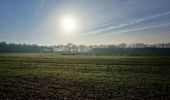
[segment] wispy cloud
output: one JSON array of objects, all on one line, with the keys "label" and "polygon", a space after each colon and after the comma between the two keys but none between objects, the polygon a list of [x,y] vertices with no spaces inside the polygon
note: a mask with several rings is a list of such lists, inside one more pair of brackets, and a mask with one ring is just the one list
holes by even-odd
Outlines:
[{"label": "wispy cloud", "polygon": [[[170,11],[162,13],[152,16],[139,19],[136,20],[131,22],[125,23],[118,25],[117,26],[113,25],[115,23],[108,23],[101,26],[89,32],[85,33],[87,35],[95,35],[95,34],[108,31],[113,30],[113,31],[118,29],[122,29],[126,27],[128,27],[134,25],[138,25],[142,22],[148,21],[156,18],[162,17],[168,15],[170,15]],[[134,30],[139,30],[151,28],[155,27],[155,25],[151,26],[149,26],[135,29],[131,29],[131,31]],[[160,25],[156,25],[156,27],[163,27]],[[126,31],[126,30],[122,33],[126,32],[129,30]]]},{"label": "wispy cloud", "polygon": [[149,26],[141,27],[133,29],[126,30],[122,31],[118,31],[114,32],[111,34],[106,34],[109,35],[117,34],[130,32],[136,31],[149,29],[154,28],[166,27],[170,27],[170,23],[167,23],[165,24],[153,25]]},{"label": "wispy cloud", "polygon": [[41,0],[40,4],[39,5],[35,11],[35,12],[33,13],[38,14],[44,6],[45,4],[45,0]]}]

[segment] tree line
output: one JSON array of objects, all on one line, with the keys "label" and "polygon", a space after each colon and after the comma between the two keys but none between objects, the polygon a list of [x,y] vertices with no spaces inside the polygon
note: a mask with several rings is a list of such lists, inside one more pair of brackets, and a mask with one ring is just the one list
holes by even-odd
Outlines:
[{"label": "tree line", "polygon": [[0,53],[33,53],[48,52],[52,52],[52,48],[47,46],[39,46],[35,44],[30,45],[32,44],[21,44],[9,43],[4,42],[6,41],[1,41],[3,42],[0,42]]},{"label": "tree line", "polygon": [[8,43],[4,41],[0,42],[0,53],[56,53],[66,55],[80,54],[93,55],[137,55],[141,56],[148,55],[170,55],[170,43],[164,43],[154,44],[150,45],[142,43],[136,43],[127,45],[126,43],[117,44],[103,45],[88,45],[90,46],[82,45],[76,45],[72,43],[69,43],[65,45],[47,46],[41,46],[34,44],[22,44]]}]

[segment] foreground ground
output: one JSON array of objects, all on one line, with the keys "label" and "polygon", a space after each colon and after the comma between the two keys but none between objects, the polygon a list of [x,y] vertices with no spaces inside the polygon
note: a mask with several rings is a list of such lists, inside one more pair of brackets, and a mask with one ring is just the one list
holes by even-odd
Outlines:
[{"label": "foreground ground", "polygon": [[166,100],[170,99],[170,57],[159,57],[153,56],[149,57],[125,56],[118,56],[114,57],[108,56],[64,56],[53,54],[25,54],[20,53],[16,54],[0,54],[0,99],[57,99],[61,100],[66,99],[74,99],[72,100],[81,99],[93,99],[97,100],[112,99],[122,99],[120,100],[129,99],[137,99],[141,100],[146,99],[151,99],[155,100],[157,99]]}]

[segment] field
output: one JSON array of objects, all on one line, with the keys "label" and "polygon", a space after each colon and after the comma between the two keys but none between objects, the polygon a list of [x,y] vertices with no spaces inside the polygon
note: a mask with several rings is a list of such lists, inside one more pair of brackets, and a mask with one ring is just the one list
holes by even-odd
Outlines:
[{"label": "field", "polygon": [[124,100],[130,99],[141,100],[145,99],[162,100],[166,100],[170,99],[170,57],[148,56],[99,56],[77,55],[66,55],[68,56],[53,54],[55,53],[26,53],[28,54],[20,53],[2,53],[0,56],[0,99],[50,99],[57,99],[61,100],[65,99],[78,100],[76,99],[82,100],[86,99],[102,100],[115,99]]}]

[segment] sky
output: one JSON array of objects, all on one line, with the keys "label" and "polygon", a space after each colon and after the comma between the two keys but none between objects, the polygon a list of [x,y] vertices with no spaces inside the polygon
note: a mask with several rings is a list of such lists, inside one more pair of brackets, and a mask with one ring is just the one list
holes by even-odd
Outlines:
[{"label": "sky", "polygon": [[[170,0],[0,0],[0,41],[4,41],[18,43],[23,43],[43,45],[54,45],[71,43],[78,44],[87,44],[85,45],[94,44],[111,44],[128,43],[126,44],[135,43],[143,43],[150,44],[161,43],[165,43],[170,42]],[[76,20],[76,29],[71,33],[75,34],[66,34],[62,28],[61,29],[62,19],[66,17],[70,17]]]}]

